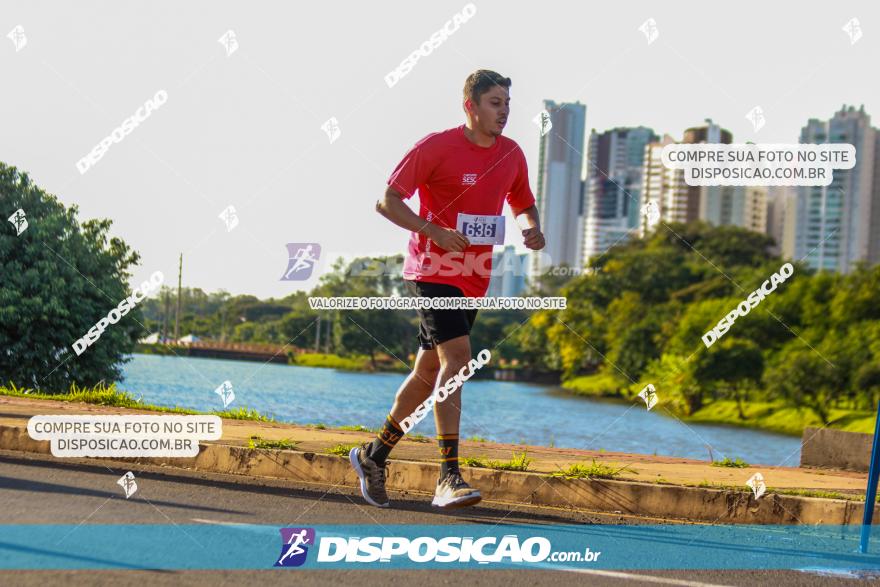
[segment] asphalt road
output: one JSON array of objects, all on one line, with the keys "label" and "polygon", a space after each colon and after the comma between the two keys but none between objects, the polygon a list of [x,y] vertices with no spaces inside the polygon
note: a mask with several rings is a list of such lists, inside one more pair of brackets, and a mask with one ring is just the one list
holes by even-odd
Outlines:
[{"label": "asphalt road", "polygon": [[[335,524],[557,524],[574,522],[588,524],[651,524],[671,521],[523,506],[512,508],[497,503],[453,513],[439,513],[431,508],[425,495],[392,495],[393,509],[370,508],[350,488],[306,487],[273,480],[175,470],[171,476],[168,469],[118,464],[85,464],[62,461],[45,456],[0,451],[0,524],[209,524],[240,523],[284,526]],[[773,585],[777,587],[823,585],[854,585],[870,581],[880,585],[880,575],[824,576],[793,571],[701,571],[503,570],[432,571],[405,570],[293,571],[289,579],[280,574],[289,570],[269,569],[265,571],[0,571],[0,585],[168,585],[260,585],[282,580],[308,585],[397,585],[415,583],[422,585],[536,585],[557,583],[598,585],[651,584],[706,586],[713,585]],[[126,501],[116,481],[128,470],[134,470],[139,490]]]}]

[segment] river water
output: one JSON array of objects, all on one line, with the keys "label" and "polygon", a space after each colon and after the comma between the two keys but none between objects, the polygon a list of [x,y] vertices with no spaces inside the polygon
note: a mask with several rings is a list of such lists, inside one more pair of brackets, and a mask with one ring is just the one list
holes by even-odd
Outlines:
[{"label": "river water", "polygon": [[[573,396],[557,387],[524,383],[472,380],[464,387],[461,438],[477,435],[495,442],[522,443],[537,445],[687,457],[708,460],[710,446],[716,459],[739,457],[752,464],[798,466],[800,455],[800,439],[751,429],[705,424],[684,423],[661,410],[659,405],[649,413],[643,403],[626,404]],[[223,409],[222,401],[214,390],[227,379],[232,383],[235,397],[229,408],[248,407],[282,421],[306,424],[381,426],[404,375],[391,373],[374,374],[262,363],[181,357],[166,357],[135,354],[124,369],[124,378],[119,387],[145,402],[166,406],[177,406],[206,411]],[[433,420],[430,416],[415,426],[412,432],[434,436]]]}]

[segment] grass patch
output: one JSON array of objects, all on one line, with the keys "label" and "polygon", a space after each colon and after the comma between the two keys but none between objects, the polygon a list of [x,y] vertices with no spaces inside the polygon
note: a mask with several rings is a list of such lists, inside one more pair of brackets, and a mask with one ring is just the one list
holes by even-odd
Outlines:
[{"label": "grass patch", "polygon": [[559,477],[567,479],[585,478],[602,479],[613,479],[619,476],[623,470],[629,470],[627,466],[617,468],[601,463],[597,463],[594,458],[591,464],[588,465],[580,463],[572,464],[567,469],[554,472],[549,475],[552,477]]},{"label": "grass patch", "polygon": [[348,456],[352,448],[360,446],[360,443],[344,444],[341,443],[336,445],[325,450],[326,453],[339,456]]},{"label": "grass patch", "polygon": [[407,438],[415,442],[425,443],[431,441],[431,439],[422,434],[411,434],[413,435],[408,435]]},{"label": "grass patch", "polygon": [[320,423],[316,424],[307,424],[306,426],[310,428],[313,428],[319,430],[325,430],[327,429],[327,425],[323,423]]},{"label": "grass patch", "polygon": [[73,383],[68,392],[56,393],[39,392],[14,386],[6,387],[0,386],[0,395],[33,399],[44,399],[68,402],[77,402],[123,408],[128,408],[184,415],[212,414],[223,418],[243,420],[251,420],[267,422],[276,422],[274,418],[262,414],[255,409],[240,408],[229,410],[205,412],[179,407],[168,407],[145,403],[138,400],[131,393],[118,390],[115,383],[110,385],[99,385],[92,388],[82,388]]},{"label": "grass patch", "polygon": [[848,500],[853,501],[865,501],[865,495],[845,494],[833,491],[798,489],[777,489],[767,487],[767,493],[773,492],[779,494],[807,497]]},{"label": "grass patch", "polygon": [[344,357],[334,354],[312,353],[295,354],[290,356],[290,364],[299,366],[328,368],[357,371],[366,371],[370,370],[368,357],[364,355],[358,355],[350,357]]},{"label": "grass patch", "polygon": [[459,460],[460,464],[466,466],[478,468],[491,468],[488,461],[483,457],[461,457]]},{"label": "grass patch", "polygon": [[488,460],[484,457],[467,457],[460,459],[461,464],[472,467],[479,468],[488,468],[500,470],[517,471],[527,471],[531,459],[527,459],[527,452],[518,453],[514,452],[512,458],[507,461]]},{"label": "grass patch", "polygon": [[735,490],[746,492],[744,491],[751,491],[745,484],[741,485],[732,485],[719,482],[711,482],[703,478],[699,483],[693,484],[687,483],[683,483],[684,486],[689,487],[709,488]]},{"label": "grass patch", "polygon": [[466,440],[474,442],[487,442],[489,441],[485,438],[478,435],[474,435],[470,437],[466,439]]},{"label": "grass patch", "polygon": [[589,375],[579,376],[563,381],[561,385],[563,388],[571,391],[576,395],[580,395],[590,397],[624,397],[622,391],[627,385],[613,374],[605,373],[598,373]]},{"label": "grass patch", "polygon": [[248,443],[248,448],[253,449],[270,449],[293,450],[299,442],[286,438],[278,440],[268,440],[255,435],[250,437]]},{"label": "grass patch", "polygon": [[343,430],[361,432],[378,432],[378,429],[374,428],[370,428],[362,425],[344,425],[337,428]]},{"label": "grass patch", "polygon": [[217,411],[211,412],[223,418],[242,420],[253,420],[267,422],[276,422],[275,418],[263,415],[255,409],[250,409],[241,407],[231,410]]},{"label": "grass patch", "polygon": [[[763,429],[794,436],[802,436],[804,429],[809,426],[822,427],[822,422],[812,410],[807,408],[799,409],[777,402],[749,402],[744,405],[745,419],[740,418],[736,402],[725,400],[718,400],[707,405],[690,416],[682,417],[683,421],[725,424]],[[847,431],[872,434],[874,429],[875,413],[867,411],[860,411],[831,408],[829,415],[831,428]]]},{"label": "grass patch", "polygon": [[710,465],[717,467],[740,468],[746,468],[750,466],[750,464],[739,458],[732,460],[726,456],[722,461],[715,461]]}]

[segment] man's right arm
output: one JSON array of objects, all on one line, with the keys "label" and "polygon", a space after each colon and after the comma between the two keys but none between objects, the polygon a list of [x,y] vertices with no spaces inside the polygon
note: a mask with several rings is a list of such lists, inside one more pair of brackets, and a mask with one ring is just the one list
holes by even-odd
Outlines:
[{"label": "man's right arm", "polygon": [[413,212],[403,201],[403,197],[389,185],[385,193],[384,197],[376,202],[376,211],[395,224],[407,230],[425,235],[443,249],[452,252],[460,252],[471,245],[465,236],[453,229],[441,227],[426,220]]}]

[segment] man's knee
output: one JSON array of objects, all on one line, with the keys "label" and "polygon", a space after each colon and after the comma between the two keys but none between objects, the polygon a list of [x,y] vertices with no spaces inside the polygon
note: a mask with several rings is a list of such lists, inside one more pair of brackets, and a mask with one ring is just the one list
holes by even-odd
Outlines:
[{"label": "man's knee", "polygon": [[441,368],[441,365],[436,350],[434,349],[429,351],[421,350],[416,360],[414,371],[415,375],[432,386],[436,380]]},{"label": "man's knee", "polygon": [[438,356],[441,369],[446,370],[452,369],[457,371],[462,367],[467,364],[471,357],[470,341],[468,336],[464,336],[442,343],[438,348]]},{"label": "man's knee", "polygon": [[425,384],[432,387],[436,381],[440,371],[440,364],[429,366],[422,366],[416,369],[413,373],[415,377]]}]

